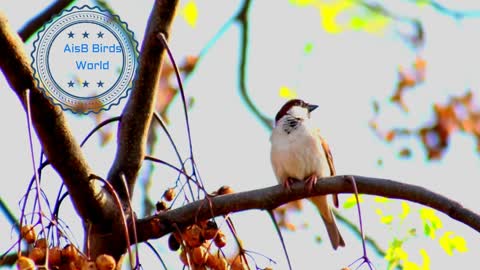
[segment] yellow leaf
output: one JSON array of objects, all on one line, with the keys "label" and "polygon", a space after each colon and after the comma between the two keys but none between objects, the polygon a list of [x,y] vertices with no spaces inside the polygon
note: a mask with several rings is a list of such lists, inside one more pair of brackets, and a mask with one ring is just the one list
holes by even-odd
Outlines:
[{"label": "yellow leaf", "polygon": [[198,10],[195,1],[190,0],[192,1],[188,1],[184,8],[182,13],[185,20],[192,28],[195,28],[196,26],[197,21],[198,17]]},{"label": "yellow leaf", "polygon": [[314,0],[290,0],[289,2],[293,5],[299,6],[302,7],[310,5],[314,3],[316,1]]},{"label": "yellow leaf", "polygon": [[425,249],[421,249],[420,252],[421,255],[423,259],[423,261],[421,269],[424,270],[429,270],[430,268],[430,258],[428,254]]},{"label": "yellow leaf", "polygon": [[468,249],[466,245],[466,241],[463,237],[459,236],[456,236],[451,240],[453,245],[454,245],[455,249],[460,252],[464,252],[468,251]]},{"label": "yellow leaf", "polygon": [[374,199],[375,202],[380,203],[387,203],[391,201],[389,198],[379,196],[375,196]]},{"label": "yellow leaf", "polygon": [[[356,205],[357,203],[355,196],[356,195],[350,195],[345,201],[343,205],[343,208],[347,209],[352,207]],[[360,203],[363,202],[363,198],[362,195],[359,195],[358,199]]]},{"label": "yellow leaf", "polygon": [[451,256],[453,255],[453,251],[456,250],[461,253],[464,252],[468,251],[468,249],[466,245],[466,241],[463,237],[459,236],[451,237],[454,233],[455,232],[448,231],[444,233],[444,235],[440,238],[439,242],[441,246],[447,254]]},{"label": "yellow leaf", "polygon": [[405,263],[404,261],[403,268],[405,270],[420,270],[420,267],[415,263],[410,261],[406,261]]},{"label": "yellow leaf", "polygon": [[286,86],[281,86],[279,90],[279,96],[286,99],[292,99],[297,97],[297,93],[292,89]]},{"label": "yellow leaf", "polygon": [[381,216],[381,223],[386,224],[391,224],[393,221],[394,217],[391,215],[384,215],[386,216]]},{"label": "yellow leaf", "polygon": [[410,207],[408,203],[403,201],[402,202],[401,204],[402,208],[402,212],[399,216],[400,219],[403,220],[407,217],[410,212]]},{"label": "yellow leaf", "polygon": [[321,18],[323,27],[326,32],[331,33],[338,33],[344,30],[340,24],[338,24],[336,20],[338,15],[342,12],[349,9],[353,7],[353,1],[347,0],[336,0],[332,1],[328,1],[328,3],[321,1],[316,5],[320,13]]},{"label": "yellow leaf", "polygon": [[443,227],[443,224],[439,217],[438,217],[433,209],[427,208],[424,208],[420,209],[420,216],[423,222],[428,223],[431,225],[432,229],[438,229]]}]

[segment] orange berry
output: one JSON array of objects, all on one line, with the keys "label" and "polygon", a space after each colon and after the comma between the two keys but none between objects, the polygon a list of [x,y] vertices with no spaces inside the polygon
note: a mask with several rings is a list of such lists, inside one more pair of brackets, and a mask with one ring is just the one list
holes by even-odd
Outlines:
[{"label": "orange berry", "polygon": [[216,265],[220,263],[219,258],[219,257],[209,254],[211,255],[207,256],[207,259],[205,263],[209,268],[213,268],[213,269],[218,266]]},{"label": "orange berry", "polygon": [[176,194],[174,189],[172,188],[167,189],[164,193],[163,196],[167,202],[168,200],[169,202],[173,200]]},{"label": "orange berry", "polygon": [[213,221],[208,221],[204,227],[203,228],[203,236],[206,240],[210,240],[213,239],[218,232],[218,228],[217,224]]},{"label": "orange berry", "polygon": [[56,247],[51,247],[53,248],[49,249],[48,260],[48,264],[51,266],[59,266],[61,263],[61,252],[60,248]]},{"label": "orange berry", "polygon": [[112,256],[104,254],[97,256],[95,263],[96,263],[96,268],[99,270],[114,270],[116,266],[116,264],[115,260]]},{"label": "orange berry", "polygon": [[190,226],[184,231],[183,238],[188,246],[193,248],[201,246],[204,241],[205,241],[202,235],[202,231],[200,227],[195,224]]},{"label": "orange berry", "polygon": [[17,270],[34,270],[35,268],[35,263],[31,258],[23,256],[20,256],[17,261],[16,263],[17,267]]},{"label": "orange berry", "polygon": [[215,245],[219,248],[223,248],[226,244],[226,238],[225,234],[221,231],[218,231],[217,235],[215,236],[214,241]]},{"label": "orange berry", "polygon": [[91,261],[85,261],[81,266],[81,270],[97,270],[95,262]]},{"label": "orange berry", "polygon": [[194,264],[200,265],[204,265],[206,262],[208,258],[209,254],[205,247],[202,246],[194,248],[191,252],[192,256],[192,260]]},{"label": "orange berry", "polygon": [[227,270],[228,268],[228,264],[227,260],[223,258],[219,258],[217,264],[214,268],[214,270]]},{"label": "orange berry", "polygon": [[76,248],[72,244],[68,244],[63,248],[61,252],[62,258],[65,261],[69,262],[73,262],[77,259],[78,255],[78,252]]},{"label": "orange berry", "polygon": [[29,255],[28,257],[32,259],[36,264],[43,264],[43,263],[45,259],[45,249],[40,248],[36,247],[31,250]]},{"label": "orange berry", "polygon": [[35,247],[41,248],[42,249],[46,249],[48,246],[48,242],[45,238],[42,238],[38,239],[35,243]]},{"label": "orange berry", "polygon": [[225,185],[221,187],[220,187],[217,192],[218,195],[221,195],[230,194],[234,193],[233,189],[230,187]]},{"label": "orange berry", "polygon": [[23,225],[21,229],[21,234],[22,238],[24,238],[28,244],[33,244],[35,241],[36,237],[36,233],[34,227],[31,225]]}]

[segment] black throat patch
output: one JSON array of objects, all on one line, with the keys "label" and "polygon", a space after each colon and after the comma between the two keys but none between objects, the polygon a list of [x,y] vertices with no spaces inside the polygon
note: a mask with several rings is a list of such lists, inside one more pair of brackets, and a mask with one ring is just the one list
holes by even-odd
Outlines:
[{"label": "black throat patch", "polygon": [[287,115],[287,117],[286,117],[282,127],[284,131],[288,134],[289,134],[293,131],[299,126],[302,121],[302,119]]}]

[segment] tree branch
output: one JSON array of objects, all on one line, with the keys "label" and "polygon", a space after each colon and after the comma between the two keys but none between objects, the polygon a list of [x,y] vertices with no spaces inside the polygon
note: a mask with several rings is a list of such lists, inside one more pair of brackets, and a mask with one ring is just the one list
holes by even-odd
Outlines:
[{"label": "tree branch", "polygon": [[46,156],[51,164],[60,175],[68,189],[77,212],[85,219],[92,220],[102,217],[102,207],[103,203],[101,193],[89,180],[90,169],[77,143],[71,133],[61,109],[51,103],[35,85],[30,62],[24,51],[23,44],[19,37],[11,28],[5,15],[0,12],[0,68],[3,72],[9,84],[17,95],[25,110],[26,107],[25,100],[26,89],[30,89],[31,108],[33,125]]},{"label": "tree branch", "polygon": [[18,33],[22,40],[25,41],[27,40],[38,30],[54,16],[59,13],[65,8],[76,0],[57,0],[40,13],[35,17],[29,21],[20,29]]},{"label": "tree branch", "polygon": [[162,61],[165,49],[158,37],[161,32],[168,38],[172,21],[177,7],[178,0],[156,0],[149,18],[147,27],[141,50],[139,68],[134,81],[134,86],[122,114],[122,119],[117,136],[118,145],[115,160],[107,177],[121,198],[126,200],[126,195],[120,175],[124,173],[128,185],[129,193],[133,195],[133,190],[138,172],[144,159],[147,138],[150,124],[154,109]]},{"label": "tree branch", "polygon": [[268,117],[261,113],[259,109],[255,105],[248,93],[247,81],[247,63],[248,55],[249,33],[249,24],[248,15],[249,9],[251,5],[252,0],[245,0],[237,15],[235,19],[239,23],[241,36],[240,41],[240,51],[239,74],[239,84],[240,96],[245,102],[247,106],[252,112],[261,122],[267,129],[272,129],[272,120]]},{"label": "tree branch", "polygon": [[[194,202],[182,207],[161,213],[157,215],[143,219],[137,221],[138,242],[161,237],[173,231],[176,226],[181,228],[202,220],[212,218],[212,214],[216,216],[253,209],[266,210],[273,209],[285,203],[313,196],[337,193],[353,193],[353,188],[348,179],[351,176],[336,176],[321,179],[310,193],[302,182],[297,182],[291,186],[291,191],[287,191],[281,185],[239,193],[209,198],[210,202],[206,199]],[[444,213],[452,218],[465,224],[480,233],[480,217],[477,213],[465,208],[459,203],[422,187],[398,182],[392,180],[358,176],[354,176],[359,193],[388,197],[394,199],[401,199],[425,205]]]}]

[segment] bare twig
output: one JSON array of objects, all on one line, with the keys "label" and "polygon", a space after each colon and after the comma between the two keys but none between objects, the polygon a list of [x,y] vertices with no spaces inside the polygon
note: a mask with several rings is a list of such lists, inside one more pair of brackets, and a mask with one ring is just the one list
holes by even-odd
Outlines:
[{"label": "bare twig", "polygon": [[241,50],[239,69],[239,80],[240,96],[245,102],[247,106],[252,112],[260,121],[267,129],[271,129],[272,125],[272,120],[268,117],[262,114],[259,110],[254,104],[249,95],[246,82],[247,63],[248,55],[248,51],[249,35],[248,37],[249,27],[248,13],[251,5],[251,0],[245,0],[237,16],[236,15],[236,20],[239,24],[240,28],[240,36],[241,34],[240,43],[240,52]]},{"label": "bare twig", "polygon": [[129,193],[133,194],[136,178],[144,158],[148,133],[155,104],[157,87],[165,48],[157,37],[159,33],[162,33],[168,38],[172,21],[177,7],[178,0],[165,1],[156,1],[149,18],[147,27],[141,50],[138,69],[131,94],[123,111],[118,133],[118,144],[117,151],[114,162],[108,175],[109,180],[124,201],[126,197],[120,175],[123,172],[126,178]]},{"label": "bare twig", "polygon": [[271,219],[272,220],[278,236],[282,246],[282,248],[284,252],[289,269],[290,270],[292,270],[293,269],[291,263],[287,249],[282,233],[278,224],[275,218],[274,212],[272,210],[268,210],[269,215]]},{"label": "bare twig", "polygon": [[[192,224],[197,220],[203,220],[212,218],[212,212],[217,216],[253,209],[259,209],[266,210],[273,209],[285,203],[313,196],[337,193],[352,193],[352,186],[347,176],[336,176],[323,179],[317,182],[314,188],[311,192],[305,189],[302,182],[295,183],[289,193],[281,185],[250,191],[209,198],[210,203],[200,200],[176,209],[160,213],[154,216],[138,220],[137,225],[138,241],[142,242],[149,239],[158,238],[173,231],[173,224],[183,227]],[[474,212],[465,208],[457,202],[422,187],[398,182],[391,180],[360,176],[354,176],[359,193],[382,196],[397,199],[412,201],[432,208],[444,213],[453,219],[462,222],[480,233],[480,216]]]},{"label": "bare twig", "polygon": [[9,84],[17,95],[26,110],[26,102],[24,98],[26,90],[30,88],[31,110],[32,122],[43,149],[49,161],[62,178],[68,189],[77,212],[85,219],[96,220],[103,216],[102,209],[105,202],[100,189],[96,188],[88,179],[90,169],[78,144],[72,135],[62,111],[59,107],[52,104],[35,85],[29,59],[24,51],[23,44],[19,37],[11,28],[5,16],[0,13],[0,66]]},{"label": "bare twig", "polygon": [[59,13],[64,9],[74,2],[76,0],[57,0],[43,11],[24,25],[19,31],[18,33],[24,42],[27,40],[38,30],[50,20],[52,19],[52,17]]}]

